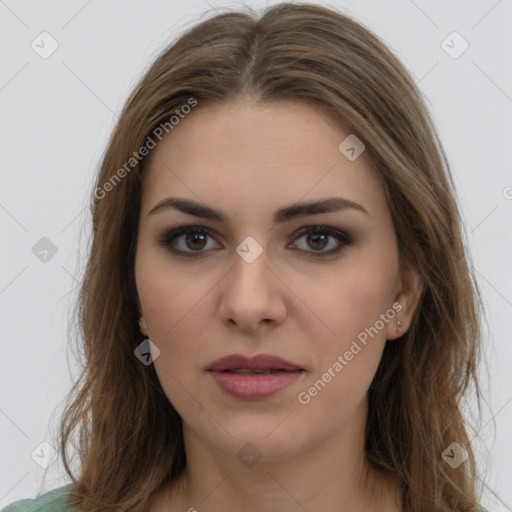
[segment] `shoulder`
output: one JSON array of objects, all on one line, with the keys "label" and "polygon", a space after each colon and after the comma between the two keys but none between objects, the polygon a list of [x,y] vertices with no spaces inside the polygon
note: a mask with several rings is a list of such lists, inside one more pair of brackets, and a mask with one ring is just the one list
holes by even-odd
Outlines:
[{"label": "shoulder", "polygon": [[23,499],[10,504],[5,508],[0,511],[2,512],[72,512],[77,510],[66,503],[66,501],[71,488],[71,484],[68,485],[54,489],[33,499]]}]

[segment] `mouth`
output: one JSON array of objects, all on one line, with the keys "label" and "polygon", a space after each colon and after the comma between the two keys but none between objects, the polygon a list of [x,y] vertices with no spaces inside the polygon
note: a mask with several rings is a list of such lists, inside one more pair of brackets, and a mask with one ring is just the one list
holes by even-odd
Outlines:
[{"label": "mouth", "polygon": [[278,357],[264,354],[251,357],[235,354],[219,359],[206,369],[222,392],[238,399],[247,400],[254,400],[265,399],[294,384],[306,371],[300,366]]}]

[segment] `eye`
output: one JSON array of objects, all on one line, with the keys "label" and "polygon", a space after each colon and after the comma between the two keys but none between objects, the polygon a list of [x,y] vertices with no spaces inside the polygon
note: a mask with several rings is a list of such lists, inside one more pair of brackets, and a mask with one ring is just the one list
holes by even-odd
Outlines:
[{"label": "eye", "polygon": [[[314,250],[302,249],[298,249],[302,252],[311,253],[313,257],[325,257],[334,255],[338,253],[347,245],[352,244],[352,239],[347,233],[325,226],[308,226],[299,236],[296,240],[298,240],[305,237],[306,246]],[[330,250],[324,250],[325,248],[330,246]]]},{"label": "eye", "polygon": [[208,238],[213,238],[207,230],[199,226],[184,226],[171,231],[163,236],[158,242],[161,245],[167,248],[172,252],[176,254],[194,257],[203,251],[203,249],[211,249],[211,247],[207,247]]},{"label": "eye", "polygon": [[[305,238],[306,245],[310,248],[299,248],[299,251],[313,257],[325,257],[334,255],[340,252],[346,246],[352,243],[351,237],[345,232],[325,226],[308,226],[295,240],[295,241]],[[183,226],[167,233],[157,241],[160,245],[165,247],[173,253],[181,256],[192,257],[199,256],[201,253],[216,247],[208,247],[208,239],[214,239],[208,230],[200,226]],[[295,248],[297,246],[296,242],[287,246]],[[324,248],[331,246],[330,250],[324,250]],[[217,248],[221,247],[217,243]]]}]

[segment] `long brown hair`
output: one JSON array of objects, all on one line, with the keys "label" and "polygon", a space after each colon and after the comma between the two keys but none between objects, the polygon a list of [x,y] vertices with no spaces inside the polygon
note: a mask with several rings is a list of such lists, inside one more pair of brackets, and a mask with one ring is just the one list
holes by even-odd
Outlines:
[{"label": "long brown hair", "polygon": [[[134,265],[144,163],[140,148],[149,146],[160,126],[172,129],[171,117],[195,101],[196,109],[207,102],[228,101],[241,96],[262,103],[295,98],[333,113],[365,144],[375,169],[384,184],[397,236],[401,261],[414,265],[424,280],[424,290],[409,330],[399,340],[388,342],[369,392],[369,411],[366,433],[366,456],[377,470],[397,475],[402,484],[404,510],[411,512],[470,512],[478,507],[477,477],[474,457],[460,403],[473,385],[480,406],[477,366],[480,355],[480,297],[470,262],[450,168],[421,93],[403,65],[377,36],[348,16],[318,5],[283,3],[270,7],[259,17],[250,9],[223,12],[198,23],[162,52],[128,98],[104,154],[91,201],[93,237],[76,310],[84,368],[70,395],[60,425],[60,448],[65,467],[73,482],[70,500],[80,511],[116,510],[145,511],[157,491],[176,480],[186,465],[180,418],[162,390],[153,365],[145,366],[134,356],[134,349],[145,339],[139,330]],[[468,454],[467,460],[456,468],[447,463],[443,453],[455,441]],[[74,445],[78,458],[77,476],[73,474],[68,449]]]}]

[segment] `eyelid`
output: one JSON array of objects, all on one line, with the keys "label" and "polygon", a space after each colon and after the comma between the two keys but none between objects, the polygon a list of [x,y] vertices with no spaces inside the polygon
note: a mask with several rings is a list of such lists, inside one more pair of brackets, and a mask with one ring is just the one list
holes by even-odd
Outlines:
[{"label": "eyelid", "polygon": [[[211,238],[216,240],[217,235],[215,230],[198,225],[190,225],[186,224],[186,225],[181,226],[168,230],[158,239],[158,243],[165,246],[169,246],[171,242],[183,235],[190,233],[194,233],[203,234]],[[215,233],[214,237],[212,233]]]}]

